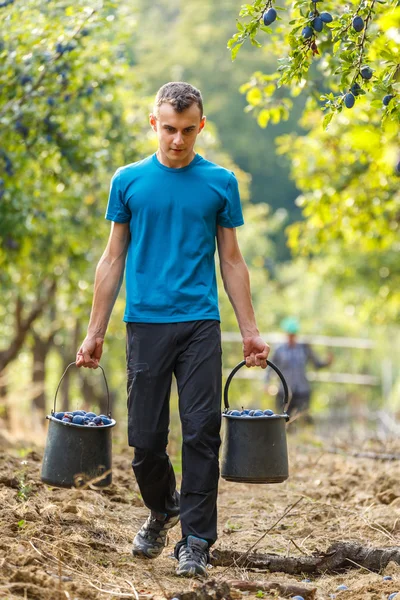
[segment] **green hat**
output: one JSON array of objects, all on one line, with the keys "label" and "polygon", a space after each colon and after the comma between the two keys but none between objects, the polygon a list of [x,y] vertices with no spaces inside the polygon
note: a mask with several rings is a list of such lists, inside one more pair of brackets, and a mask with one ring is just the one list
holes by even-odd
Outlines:
[{"label": "green hat", "polygon": [[297,334],[300,328],[300,325],[298,319],[294,317],[288,317],[284,319],[283,319],[281,323],[281,327],[286,333],[291,334]]}]

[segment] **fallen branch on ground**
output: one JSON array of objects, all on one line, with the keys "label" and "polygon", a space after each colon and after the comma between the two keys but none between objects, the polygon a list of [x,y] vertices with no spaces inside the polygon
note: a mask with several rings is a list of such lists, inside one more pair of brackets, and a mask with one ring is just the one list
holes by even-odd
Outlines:
[{"label": "fallen branch on ground", "polygon": [[308,587],[295,583],[250,581],[233,580],[228,582],[231,588],[242,591],[250,591],[255,592],[259,591],[274,592],[278,592],[280,596],[292,598],[294,596],[300,596],[304,598],[304,600],[314,600],[316,597],[316,588]]},{"label": "fallen branch on ground", "polygon": [[214,550],[210,558],[212,566],[235,566],[239,563],[241,567],[250,569],[254,568],[274,572],[284,572],[289,574],[322,573],[343,571],[357,566],[366,568],[371,571],[378,572],[385,568],[390,561],[400,564],[400,547],[395,547],[378,549],[362,546],[358,543],[348,542],[336,542],[330,546],[326,552],[319,555],[295,557],[285,557],[273,554],[261,554],[255,553],[247,555],[243,562],[243,553],[229,550]]}]

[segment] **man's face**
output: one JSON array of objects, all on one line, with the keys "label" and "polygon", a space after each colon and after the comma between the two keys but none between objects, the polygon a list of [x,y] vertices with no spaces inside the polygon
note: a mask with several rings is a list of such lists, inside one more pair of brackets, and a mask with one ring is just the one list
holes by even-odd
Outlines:
[{"label": "man's face", "polygon": [[200,109],[197,104],[193,104],[187,109],[180,113],[176,112],[171,104],[167,103],[163,103],[158,107],[157,114],[150,114],[150,123],[153,129],[157,134],[160,152],[163,159],[170,163],[170,167],[180,167],[190,163],[193,157],[193,150],[197,136],[205,125],[206,117],[201,117]]}]

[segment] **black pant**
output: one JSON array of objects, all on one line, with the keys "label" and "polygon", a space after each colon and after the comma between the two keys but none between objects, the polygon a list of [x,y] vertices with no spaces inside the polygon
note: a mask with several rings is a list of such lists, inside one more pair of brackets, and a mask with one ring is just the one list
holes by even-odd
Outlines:
[{"label": "black pant", "polygon": [[[222,362],[220,323],[214,320],[203,320],[190,322],[154,324],[142,323],[127,323],[128,417],[128,433],[129,445],[136,448],[132,465],[144,503],[151,511],[173,515],[180,512],[183,542],[189,534],[204,538],[211,545],[217,539],[217,494],[219,474],[218,454],[220,445]],[[168,440],[170,391],[173,372],[177,380],[182,431],[182,481],[180,497],[177,491],[174,472],[166,450]]]}]

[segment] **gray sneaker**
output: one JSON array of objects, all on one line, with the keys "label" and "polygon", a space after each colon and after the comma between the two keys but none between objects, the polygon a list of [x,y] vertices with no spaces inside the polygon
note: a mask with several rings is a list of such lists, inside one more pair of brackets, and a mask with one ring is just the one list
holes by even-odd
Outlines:
[{"label": "gray sneaker", "polygon": [[158,557],[162,552],[167,543],[167,532],[178,523],[180,518],[179,515],[169,517],[165,515],[164,519],[161,519],[159,514],[151,513],[148,518],[139,531],[133,541],[132,554],[135,556],[152,559]]},{"label": "gray sneaker", "polygon": [[178,554],[179,565],[175,573],[179,576],[189,577],[200,576],[207,576],[208,548],[208,544],[206,540],[189,535],[187,539],[186,545],[182,545],[179,549]]}]

